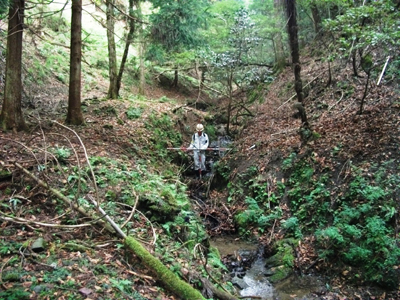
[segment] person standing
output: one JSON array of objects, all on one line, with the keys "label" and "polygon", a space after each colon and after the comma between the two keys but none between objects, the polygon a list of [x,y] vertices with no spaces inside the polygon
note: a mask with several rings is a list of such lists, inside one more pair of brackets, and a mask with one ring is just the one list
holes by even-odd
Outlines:
[{"label": "person standing", "polygon": [[208,136],[204,131],[204,126],[201,124],[197,124],[196,129],[196,133],[193,134],[191,142],[189,147],[187,148],[182,148],[183,151],[193,150],[194,154],[194,166],[195,172],[196,170],[198,174],[201,174],[201,172],[206,170],[205,163],[206,158],[205,153],[206,149],[208,148],[209,142]]}]

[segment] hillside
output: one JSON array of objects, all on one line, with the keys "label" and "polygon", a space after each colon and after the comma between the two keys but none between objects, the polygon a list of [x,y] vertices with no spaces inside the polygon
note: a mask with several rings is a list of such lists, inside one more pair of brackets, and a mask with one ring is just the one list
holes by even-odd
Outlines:
[{"label": "hillside", "polygon": [[[372,215],[385,215],[394,233],[398,233],[399,219],[388,210],[397,211],[399,204],[399,175],[400,156],[399,147],[400,127],[398,82],[389,80],[387,84],[370,83],[363,114],[357,114],[364,91],[365,78],[353,77],[350,69],[339,64],[333,67],[333,84],[328,85],[328,64],[322,64],[319,57],[304,57],[302,68],[303,83],[307,91],[305,106],[314,136],[308,144],[302,144],[299,134],[300,121],[294,117],[296,110],[293,106],[295,102],[292,69],[283,71],[269,88],[263,104],[252,107],[258,114],[243,128],[239,128],[240,133],[235,142],[238,151],[228,157],[230,189],[212,194],[211,204],[228,201],[229,215],[223,206],[218,213],[213,213],[228,224],[239,224],[238,232],[255,235],[266,248],[266,257],[270,256],[277,252],[274,242],[291,237],[301,238],[301,242],[295,247],[294,265],[299,274],[313,274],[326,275],[330,286],[341,286],[341,293],[350,299],[375,299],[368,293],[387,299],[397,299],[398,290],[392,294],[377,290],[373,292],[373,278],[392,278],[392,288],[397,286],[398,275],[397,266],[392,274],[370,273],[367,268],[344,261],[352,246],[346,244],[346,221],[353,228],[362,228]],[[270,214],[280,213],[278,219],[269,218],[261,206],[268,207]],[[349,242],[361,233],[357,230],[349,234]],[[261,195],[268,195],[269,201],[261,201]],[[371,230],[380,230],[378,225],[372,225]],[[226,232],[232,231],[232,226],[226,226]],[[339,249],[332,249],[334,243],[338,243]],[[369,207],[367,203],[375,203],[375,207]],[[350,286],[361,288],[356,292]],[[351,259],[358,260],[356,253]],[[368,276],[360,276],[364,271]]]},{"label": "hillside", "polygon": [[[45,106],[38,105],[26,115],[31,123],[31,132],[15,134],[9,132],[1,134],[2,169],[11,171],[12,177],[6,177],[1,184],[3,205],[17,216],[30,219],[32,223],[2,221],[2,270],[6,273],[18,260],[13,254],[18,252],[16,246],[28,241],[32,243],[37,236],[41,236],[51,245],[45,257],[27,257],[22,252],[24,275],[16,282],[3,277],[3,288],[9,289],[21,282],[24,289],[28,291],[31,285],[35,285],[33,292],[40,298],[51,290],[54,296],[65,294],[65,281],[72,286],[71,293],[80,286],[79,293],[90,298],[97,298],[101,295],[111,297],[118,297],[134,290],[144,299],[175,299],[174,296],[159,296],[164,294],[153,277],[132,258],[125,257],[114,238],[97,230],[87,231],[86,227],[65,230],[43,227],[34,222],[46,222],[74,217],[79,223],[80,217],[75,214],[60,215],[60,204],[48,197],[50,193],[22,174],[12,163],[19,162],[29,170],[37,169],[45,157],[34,149],[48,148],[60,160],[64,149],[73,147],[79,156],[83,155],[83,145],[88,157],[98,157],[99,163],[107,165],[107,159],[102,162],[101,158],[110,158],[117,164],[126,164],[128,170],[134,170],[145,160],[161,159],[155,152],[159,151],[154,141],[154,129],[145,125],[153,114],[170,116],[178,132],[182,120],[171,112],[184,104],[183,97],[172,92],[153,87],[149,91],[159,99],[135,102],[116,100],[106,101],[93,97],[84,101],[84,111],[87,122],[85,127],[66,129],[62,124],[65,107],[48,117],[44,112]],[[285,70],[269,88],[265,102],[254,107],[258,114],[241,131],[234,143],[235,151],[224,158],[231,166],[230,181],[234,183],[253,166],[257,166],[257,182],[271,182],[271,190],[276,182],[287,182],[291,169],[283,168],[286,158],[295,153],[300,157],[310,159],[317,165],[313,177],[323,176],[324,171],[329,170],[329,179],[326,184],[332,200],[348,185],[353,173],[350,163],[362,168],[362,173],[370,173],[373,166],[392,160],[392,170],[396,171],[399,164],[398,140],[399,134],[399,104],[392,86],[385,85],[372,87],[366,101],[365,114],[357,116],[358,100],[363,87],[358,84],[361,78],[347,84],[357,88],[351,96],[345,98],[346,89],[336,86],[326,86],[324,76],[326,67],[310,58],[303,68],[304,82],[311,82],[306,106],[312,128],[318,134],[318,138],[303,146],[297,133],[300,123],[292,116],[295,112],[292,108],[291,69]],[[355,291],[350,288],[354,283],[346,265],[332,265],[331,260],[317,261],[315,241],[312,234],[307,234],[298,248],[296,268],[317,274],[328,276],[330,285],[338,284],[344,287],[323,294],[332,299],[354,293],[382,296],[386,291],[370,287]],[[220,211],[214,216],[223,217],[226,207],[233,213],[222,220],[227,224],[234,224],[234,214],[247,207],[242,197],[227,202],[228,189],[219,189],[210,193],[208,210]],[[290,234],[279,222],[273,226],[264,228],[264,234],[260,234],[255,223],[250,225],[249,230],[256,234],[260,242],[268,246]],[[140,217],[135,226],[144,240],[148,240],[152,235],[150,229]],[[281,220],[289,218],[293,213],[290,208],[290,201],[287,195],[277,204],[284,212]],[[205,114],[190,108],[187,113],[186,122],[189,127]],[[61,190],[64,180],[50,170],[52,175],[47,180]],[[337,78],[351,78],[345,70],[337,71]],[[107,198],[111,191],[99,186],[99,193]],[[77,164],[72,155],[63,164]],[[114,191],[119,199],[123,188],[117,186]],[[65,267],[52,269],[50,260]],[[395,292],[387,293],[386,299],[396,299]],[[164,173],[153,164],[151,172]],[[7,192],[11,187],[14,192],[11,201]],[[125,214],[130,212],[117,208],[117,214]],[[131,118],[129,113],[138,113],[140,117]],[[75,133],[80,137],[82,145],[74,137]],[[232,230],[225,233],[235,233],[236,229],[226,226]],[[61,125],[50,122],[56,118]],[[152,229],[158,231],[161,239],[163,234],[159,229]],[[48,277],[49,269],[55,277]],[[39,118],[35,116],[35,111],[39,112]],[[119,278],[117,282],[109,278]]]},{"label": "hillside", "polygon": [[[189,170],[192,157],[180,151],[170,151],[166,148],[188,145],[194,126],[199,122],[216,131],[227,124],[219,122],[226,111],[226,99],[198,93],[194,85],[182,85],[177,89],[165,88],[155,70],[149,71],[145,95],[138,96],[133,78],[123,88],[121,99],[106,100],[108,83],[103,70],[88,62],[84,70],[82,104],[86,125],[79,127],[68,127],[65,123],[67,95],[66,72],[60,69],[36,77],[29,71],[32,64],[45,65],[50,56],[42,56],[37,37],[27,35],[26,40],[24,74],[23,109],[29,132],[0,132],[0,299],[180,299],[165,287],[146,264],[124,246],[121,237],[104,229],[104,214],[93,217],[77,212],[75,205],[96,213],[95,200],[126,232],[142,243],[149,252],[178,276],[211,297],[210,281],[231,293],[235,292],[229,275],[230,266],[242,259],[240,255],[223,257],[209,244],[213,237],[232,237],[238,241],[249,241],[261,250],[266,261],[280,252],[286,252],[274,269],[284,269],[286,277],[319,279],[319,288],[310,287],[306,295],[291,294],[288,299],[399,299],[399,264],[400,150],[400,118],[399,79],[387,75],[379,86],[374,80],[368,87],[362,114],[358,113],[365,90],[366,74],[355,77],[347,62],[337,60],[329,66],[322,57],[309,55],[318,45],[302,50],[302,79],[306,95],[305,106],[312,132],[307,143],[301,142],[299,132],[302,123],[296,116],[292,69],[287,67],[277,74],[273,83],[263,86],[264,98],[248,108],[255,116],[232,123],[232,149],[216,163],[214,173],[200,180],[194,179]],[[331,67],[332,82],[327,79]],[[277,287],[282,277],[274,282]]]}]

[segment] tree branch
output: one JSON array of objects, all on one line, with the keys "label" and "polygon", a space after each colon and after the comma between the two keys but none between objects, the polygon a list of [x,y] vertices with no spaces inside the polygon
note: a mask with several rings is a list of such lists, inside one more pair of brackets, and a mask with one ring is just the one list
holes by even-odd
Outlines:
[{"label": "tree branch", "polygon": [[17,167],[21,170],[27,175],[31,178],[35,180],[38,184],[48,190],[65,203],[69,206],[73,207],[74,209],[85,216],[94,220],[93,222],[102,226],[108,231],[111,233],[115,232],[113,228],[108,224],[91,213],[86,211],[83,207],[78,206],[77,204],[70,201],[71,200],[57,190],[53,188],[30,172],[18,163],[15,163],[16,168]]}]

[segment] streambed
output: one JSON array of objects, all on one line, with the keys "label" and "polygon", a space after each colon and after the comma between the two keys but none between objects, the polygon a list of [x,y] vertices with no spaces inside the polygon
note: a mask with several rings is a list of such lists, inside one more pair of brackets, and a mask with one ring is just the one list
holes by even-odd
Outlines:
[{"label": "streambed", "polygon": [[231,271],[230,280],[235,286],[242,297],[259,297],[256,299],[269,300],[291,300],[295,299],[310,300],[322,299],[319,297],[313,296],[312,293],[319,293],[325,290],[324,284],[318,277],[310,276],[304,276],[300,277],[293,275],[286,279],[274,285],[268,281],[267,270],[265,266],[265,260],[262,256],[261,250],[257,244],[240,240],[237,236],[220,236],[211,238],[210,244],[219,250],[222,259],[227,267]]},{"label": "streambed", "polygon": [[[257,242],[247,242],[234,235],[216,235],[210,239],[210,244],[218,250],[224,263],[230,271],[228,280],[232,282],[235,286],[242,299],[252,299],[254,298],[264,300],[290,300],[297,299],[308,300],[323,299],[321,298],[312,296],[311,293],[325,291],[325,286],[319,278],[312,276],[306,276],[298,277],[294,275],[274,285],[269,282],[268,277],[268,271],[265,265],[264,251],[260,247]],[[200,184],[196,181],[191,195],[194,200],[203,208],[201,213],[204,218],[206,226],[211,230],[220,229],[223,225],[224,218],[220,215],[216,216],[211,211],[206,214],[208,189],[205,190],[206,185]],[[208,153],[206,161],[208,168],[211,172],[205,176],[205,182],[208,182],[208,188],[210,187],[209,177],[212,181],[214,161],[224,156],[224,152],[217,151],[214,153]],[[226,147],[230,145],[230,140],[219,137],[217,142],[211,142],[212,147]]]}]

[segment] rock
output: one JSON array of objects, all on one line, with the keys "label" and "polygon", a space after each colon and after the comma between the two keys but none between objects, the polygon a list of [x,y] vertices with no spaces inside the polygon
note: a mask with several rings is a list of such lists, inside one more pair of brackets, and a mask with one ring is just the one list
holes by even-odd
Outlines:
[{"label": "rock", "polygon": [[36,294],[40,294],[40,293],[48,290],[48,286],[46,285],[36,285],[38,286],[34,286],[32,289]]},{"label": "rock", "polygon": [[82,295],[87,296],[93,293],[93,292],[92,290],[85,287],[84,287],[80,289],[79,290],[79,291]]},{"label": "rock", "polygon": [[294,246],[296,245],[296,241],[292,239],[286,239],[277,242],[274,246],[276,253],[270,257],[265,260],[266,271],[263,273],[270,278],[268,278],[270,282],[275,283],[280,281],[286,278],[293,273],[292,267],[294,264],[295,255],[294,257]]},{"label": "rock", "polygon": [[32,251],[36,253],[41,252],[45,250],[45,243],[43,238],[42,237],[38,237],[40,238],[36,239],[34,243],[32,244],[31,249]]},{"label": "rock", "polygon": [[243,279],[236,276],[231,279],[232,284],[236,285],[240,290],[241,288],[241,290],[249,287],[248,285]]}]

